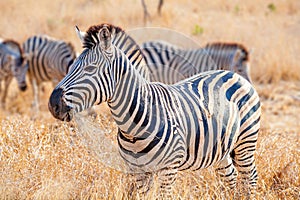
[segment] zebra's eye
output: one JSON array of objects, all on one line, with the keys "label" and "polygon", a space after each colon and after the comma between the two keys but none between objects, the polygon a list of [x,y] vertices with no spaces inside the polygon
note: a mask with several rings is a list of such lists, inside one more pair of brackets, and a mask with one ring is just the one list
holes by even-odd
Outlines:
[{"label": "zebra's eye", "polygon": [[96,70],[96,66],[87,66],[84,70],[88,72],[94,72]]}]

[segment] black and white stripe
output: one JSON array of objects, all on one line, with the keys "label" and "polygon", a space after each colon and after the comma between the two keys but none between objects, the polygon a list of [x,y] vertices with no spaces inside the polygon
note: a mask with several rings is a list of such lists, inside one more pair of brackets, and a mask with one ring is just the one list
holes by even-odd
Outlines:
[{"label": "black and white stripe", "polygon": [[249,54],[245,47],[240,44],[232,43],[214,43],[208,44],[204,47],[199,49],[185,50],[164,41],[150,41],[142,44],[141,48],[145,57],[146,62],[149,67],[150,75],[151,80],[161,82],[168,84],[172,84],[202,72],[212,70],[229,70],[239,74],[251,82],[249,62]]},{"label": "black and white stripe", "polygon": [[34,100],[34,106],[37,110],[39,106],[38,98],[41,84],[41,83],[50,81],[55,85],[66,75],[69,70],[69,68],[75,59],[76,57],[76,53],[72,44],[64,41],[55,39],[45,35],[36,35],[27,39],[23,44],[23,50],[28,56],[28,76],[33,88]]},{"label": "black and white stripe", "polygon": [[[26,82],[26,72],[28,67],[25,61],[26,59],[23,54],[22,50],[20,47],[19,43],[16,42],[12,40],[0,40],[0,86],[1,102],[1,106],[4,107],[9,85],[14,77],[16,78],[18,85],[19,89],[23,91],[26,90],[27,85]],[[2,90],[2,82],[4,82],[3,91]]]},{"label": "black and white stripe", "polygon": [[[49,109],[55,118],[62,120],[69,121],[73,118],[74,114],[92,106],[106,101],[119,128],[118,137],[119,152],[121,156],[135,175],[137,187],[143,192],[148,191],[153,175],[158,175],[162,197],[170,197],[172,185],[176,178],[177,171],[189,169],[194,170],[215,166],[219,175],[230,187],[235,188],[237,173],[248,188],[252,191],[256,188],[257,174],[254,159],[257,138],[260,125],[260,101],[258,95],[252,85],[242,77],[235,73],[228,71],[211,71],[199,74],[174,85],[166,85],[162,83],[148,81],[132,64],[132,56],[139,57],[141,53],[138,49],[133,54],[126,54],[114,44],[113,38],[126,33],[119,28],[112,25],[104,24],[91,27],[83,37],[84,50],[74,63],[72,69],[53,91],[49,100]],[[139,60],[137,65],[141,64],[143,60]]]}]

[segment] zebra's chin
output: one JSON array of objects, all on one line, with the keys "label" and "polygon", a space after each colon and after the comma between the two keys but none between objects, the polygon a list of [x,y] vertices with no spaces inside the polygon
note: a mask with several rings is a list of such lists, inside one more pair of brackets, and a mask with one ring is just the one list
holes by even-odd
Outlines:
[{"label": "zebra's chin", "polygon": [[57,118],[63,121],[69,122],[70,121],[73,119],[73,115],[72,112],[67,112],[69,113],[65,113],[61,118]]},{"label": "zebra's chin", "polygon": [[51,107],[50,103],[49,105],[49,109],[52,115],[57,119],[59,119],[59,120],[68,122],[72,120],[74,115],[72,108],[68,106],[64,107],[61,107],[57,106]]}]

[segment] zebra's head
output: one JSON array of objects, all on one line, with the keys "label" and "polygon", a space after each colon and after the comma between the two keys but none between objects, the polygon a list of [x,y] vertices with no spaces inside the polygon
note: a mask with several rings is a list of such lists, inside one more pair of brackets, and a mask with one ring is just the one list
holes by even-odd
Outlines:
[{"label": "zebra's head", "polygon": [[69,121],[73,118],[73,114],[84,110],[92,106],[109,100],[112,96],[115,89],[116,82],[112,72],[112,62],[110,58],[114,56],[112,41],[113,37],[122,30],[118,27],[106,24],[99,25],[90,27],[87,32],[82,32],[76,27],[77,34],[82,41],[84,50],[74,62],[70,68],[70,70],[63,80],[59,83],[53,91],[50,97],[48,106],[50,111],[54,117],[63,121]]},{"label": "zebra's head", "polygon": [[23,52],[19,44],[16,42],[12,40],[6,40],[1,43],[5,46],[6,51],[6,55],[4,58],[4,63],[7,67],[7,69],[10,69],[12,75],[16,78],[18,85],[18,86],[21,91],[25,91],[27,87],[26,80],[26,75],[28,68],[27,60],[27,56],[23,54]]},{"label": "zebra's head", "polygon": [[252,83],[252,81],[250,77],[249,55],[248,51],[244,47],[240,45],[238,49],[236,51],[234,55],[233,62],[232,60],[233,71],[237,73],[243,77],[248,81],[251,83]]}]

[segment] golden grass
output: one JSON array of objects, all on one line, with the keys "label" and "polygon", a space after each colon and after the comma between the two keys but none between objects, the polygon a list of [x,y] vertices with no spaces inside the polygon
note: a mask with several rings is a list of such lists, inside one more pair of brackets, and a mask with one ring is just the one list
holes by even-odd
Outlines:
[{"label": "golden grass", "polygon": [[[300,127],[299,123],[300,103],[300,65],[298,58],[300,51],[299,1],[279,0],[274,3],[275,9],[267,2],[246,0],[242,2],[235,0],[230,2],[218,0],[212,2],[208,0],[192,1],[178,0],[174,1],[165,1],[161,17],[156,14],[157,1],[146,1],[152,20],[147,22],[147,26],[164,27],[172,29],[188,36],[201,45],[211,41],[241,42],[251,50],[251,74],[262,101],[262,124],[256,156],[259,175],[257,199],[300,199]],[[30,109],[32,98],[31,88],[23,93],[17,91],[15,81],[11,86],[6,108],[0,112],[0,199],[128,199],[127,192],[131,178],[116,169],[93,153],[78,131],[75,122],[63,123],[54,119],[48,111],[47,104],[52,87],[47,85],[45,91],[41,96],[41,113],[36,113]],[[121,1],[95,0],[86,0],[68,1],[56,0],[32,1],[5,0],[0,2],[1,12],[0,24],[2,38],[12,38],[20,42],[34,34],[46,34],[73,42],[78,52],[82,48],[74,31],[74,25],[78,25],[83,31],[91,25],[109,22],[128,30],[144,26],[140,0]],[[223,191],[220,182],[211,169],[194,172],[180,172],[173,195],[174,199],[231,199],[229,192]],[[115,141],[116,129],[106,105],[96,108],[99,115],[96,120],[107,140]],[[155,187],[146,199],[153,199],[156,191]],[[195,31],[195,27],[199,27],[202,31]]]}]

